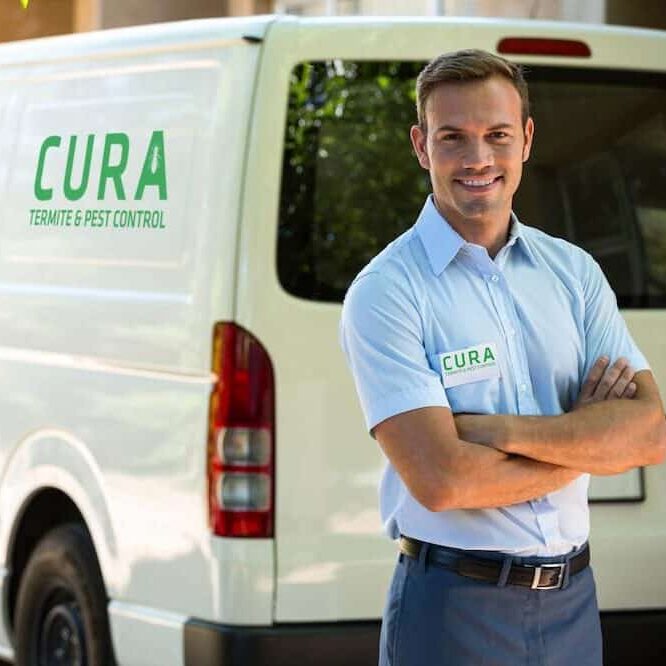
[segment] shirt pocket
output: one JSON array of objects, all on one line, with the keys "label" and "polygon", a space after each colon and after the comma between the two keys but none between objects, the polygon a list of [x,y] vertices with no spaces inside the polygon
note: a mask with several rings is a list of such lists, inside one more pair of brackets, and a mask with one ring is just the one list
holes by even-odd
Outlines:
[{"label": "shirt pocket", "polygon": [[453,413],[495,414],[499,411],[501,388],[501,378],[484,379],[444,389]]},{"label": "shirt pocket", "polygon": [[[461,413],[494,414],[500,412],[502,384],[502,375],[499,377],[473,380],[456,386],[445,388],[445,392],[451,409],[453,413]],[[443,385],[441,370],[439,366],[439,356],[442,352],[428,354],[428,360],[431,368],[436,371]]]}]

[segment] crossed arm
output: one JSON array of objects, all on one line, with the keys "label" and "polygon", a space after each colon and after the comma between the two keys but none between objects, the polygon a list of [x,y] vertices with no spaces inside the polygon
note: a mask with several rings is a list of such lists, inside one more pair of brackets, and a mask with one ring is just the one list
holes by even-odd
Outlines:
[{"label": "crossed arm", "polygon": [[622,359],[607,369],[607,361],[601,359],[595,364],[571,413],[553,417],[529,417],[498,415],[453,415],[449,409],[438,407],[422,408],[394,416],[375,426],[375,437],[414,497],[428,509],[435,511],[457,508],[484,508],[504,506],[533,499],[567,485],[585,471],[610,474],[637,466],[662,462],[666,454],[666,423],[657,387],[650,372],[639,372],[630,383],[632,371],[628,373]]},{"label": "crossed arm", "polygon": [[616,474],[632,468],[661,462],[666,452],[666,421],[656,385],[650,371],[643,371],[634,376],[637,389],[634,400],[613,400],[593,403],[571,412],[556,416],[544,417],[500,415],[458,415],[455,420],[458,434],[463,439],[488,446],[509,454],[515,454],[536,460],[599,475]]}]

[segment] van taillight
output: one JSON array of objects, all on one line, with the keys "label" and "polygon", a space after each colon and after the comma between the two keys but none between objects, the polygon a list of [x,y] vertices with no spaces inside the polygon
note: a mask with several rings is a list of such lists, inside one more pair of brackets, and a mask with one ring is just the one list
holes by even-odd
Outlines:
[{"label": "van taillight", "polygon": [[500,40],[497,46],[498,53],[509,55],[534,55],[557,56],[580,57],[591,57],[591,49],[586,43],[579,40],[548,38],[516,37],[508,37]]},{"label": "van taillight", "polygon": [[213,372],[219,377],[211,395],[209,424],[208,465],[210,520],[212,530],[217,536],[240,537],[272,537],[274,520],[274,378],[271,362],[265,350],[255,337],[238,325],[224,322],[214,326],[213,353]]}]

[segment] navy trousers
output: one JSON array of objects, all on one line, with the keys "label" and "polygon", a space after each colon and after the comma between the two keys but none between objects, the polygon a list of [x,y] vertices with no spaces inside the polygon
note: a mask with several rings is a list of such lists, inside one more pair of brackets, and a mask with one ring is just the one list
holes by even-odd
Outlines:
[{"label": "navy trousers", "polygon": [[[427,545],[422,547],[418,561],[400,553],[389,589],[381,628],[379,666],[602,666],[602,640],[594,579],[591,566],[568,578],[563,589],[542,591],[511,585],[499,585],[464,577],[427,560]],[[529,564],[535,562],[534,558],[513,558],[513,562]],[[539,558],[540,563],[562,561],[563,558]]]}]

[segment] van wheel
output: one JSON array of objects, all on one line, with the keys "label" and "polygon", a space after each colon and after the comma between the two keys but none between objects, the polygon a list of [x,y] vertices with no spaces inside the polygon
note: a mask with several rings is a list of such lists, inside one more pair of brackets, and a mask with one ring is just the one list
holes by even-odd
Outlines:
[{"label": "van wheel", "polygon": [[80,524],[70,523],[58,527],[47,533],[38,544],[28,562],[20,583],[15,614],[16,644],[16,666],[108,666],[113,663],[106,606],[107,600],[99,566],[92,542],[86,529]]}]

